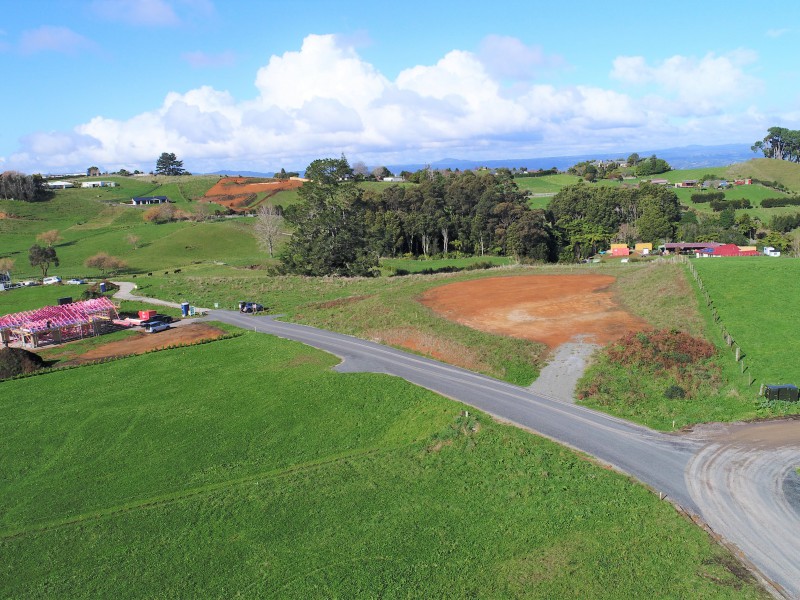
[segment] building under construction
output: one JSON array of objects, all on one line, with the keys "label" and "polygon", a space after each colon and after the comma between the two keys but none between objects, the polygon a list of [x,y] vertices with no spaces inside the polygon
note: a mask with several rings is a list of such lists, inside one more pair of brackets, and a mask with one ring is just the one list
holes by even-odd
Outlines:
[{"label": "building under construction", "polygon": [[39,309],[10,314],[0,317],[0,339],[4,346],[16,344],[34,348],[47,344],[56,344],[71,340],[100,335],[105,327],[118,317],[117,308],[112,301],[105,297],[70,303],[57,306],[47,306]]}]

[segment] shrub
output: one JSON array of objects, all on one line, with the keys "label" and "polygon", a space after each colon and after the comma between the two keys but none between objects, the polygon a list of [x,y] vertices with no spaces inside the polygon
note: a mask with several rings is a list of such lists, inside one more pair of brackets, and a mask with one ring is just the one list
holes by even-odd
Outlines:
[{"label": "shrub", "polygon": [[675,385],[671,385],[667,387],[664,393],[665,398],[670,399],[683,399],[686,395],[686,391],[682,387]]},{"label": "shrub", "polygon": [[638,367],[654,366],[659,369],[667,370],[710,358],[715,354],[715,348],[711,343],[695,338],[684,332],[666,329],[627,334],[609,349],[608,356],[614,362],[625,366]]}]

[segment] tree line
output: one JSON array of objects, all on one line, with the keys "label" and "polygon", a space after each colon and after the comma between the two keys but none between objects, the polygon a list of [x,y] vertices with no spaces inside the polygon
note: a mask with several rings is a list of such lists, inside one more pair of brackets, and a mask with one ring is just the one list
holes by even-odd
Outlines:
[{"label": "tree line", "polygon": [[658,241],[671,239],[681,217],[677,197],[671,189],[647,184],[629,189],[590,186],[582,183],[563,188],[552,200],[547,210],[529,208],[528,193],[519,189],[509,169],[499,169],[495,173],[466,171],[445,173],[427,168],[413,174],[421,182],[416,185],[392,185],[381,191],[363,190],[352,177],[352,169],[344,156],[338,159],[321,159],[313,162],[304,173],[310,181],[298,190],[301,202],[286,209],[282,215],[294,231],[280,255],[283,272],[311,275],[375,275],[380,257],[498,255],[533,261],[572,261],[586,258],[614,241]]}]

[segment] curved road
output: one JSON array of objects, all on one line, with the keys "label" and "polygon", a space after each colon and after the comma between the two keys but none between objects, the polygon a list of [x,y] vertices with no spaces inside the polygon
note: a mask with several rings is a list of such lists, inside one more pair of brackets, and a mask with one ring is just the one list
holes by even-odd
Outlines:
[{"label": "curved road", "polygon": [[534,394],[529,390],[449,365],[361,339],[301,325],[277,321],[271,316],[254,316],[231,311],[212,310],[209,317],[230,324],[300,342],[329,352],[343,359],[337,370],[344,372],[380,372],[399,377],[584,452],[640,480],[706,525],[733,549],[776,597],[800,598],[800,479],[795,470],[800,464],[800,421],[779,422],[779,439],[775,439],[774,425],[737,426],[716,427],[686,435],[665,434],[580,406]]},{"label": "curved road", "polygon": [[[459,368],[362,339],[305,326],[275,320],[274,316],[254,316],[231,311],[211,310],[210,318],[248,329],[298,341],[329,352],[343,359],[337,370],[344,372],[376,372],[394,375],[586,453],[638,479],[706,525],[742,559],[776,597],[800,599],[800,474],[800,421],[699,427],[689,435],[665,434],[614,417]],[[130,297],[132,284],[125,285],[118,297]]]}]

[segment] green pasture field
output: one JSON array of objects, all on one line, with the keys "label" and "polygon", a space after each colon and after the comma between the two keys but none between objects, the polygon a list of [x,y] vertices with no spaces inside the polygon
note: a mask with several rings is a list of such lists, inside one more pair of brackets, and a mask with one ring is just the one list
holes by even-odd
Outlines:
[{"label": "green pasture field", "polygon": [[[84,266],[85,259],[101,251],[125,260],[128,264],[127,273],[142,273],[161,270],[182,268],[195,263],[218,261],[236,265],[246,265],[263,262],[268,256],[259,249],[252,233],[253,219],[244,217],[203,222],[177,222],[161,224],[145,223],[142,219],[142,210],[135,207],[112,207],[101,211],[80,224],[28,222],[6,224],[12,219],[0,220],[0,230],[5,228],[9,233],[3,233],[5,255],[15,260],[14,280],[41,277],[40,269],[29,266],[27,249],[36,242],[36,235],[49,229],[58,228],[63,239],[54,246],[61,265],[51,266],[48,275],[58,275],[65,279],[77,276],[99,277],[100,272]],[[136,249],[126,240],[130,234],[140,238]]]},{"label": "green pasture field", "polygon": [[[736,215],[746,213],[767,223],[773,215],[793,214],[800,211],[800,207],[796,206],[769,208],[761,208],[761,201],[768,198],[786,197],[786,193],[759,185],[743,185],[741,186],[732,186],[724,191],[726,200],[748,199],[753,208],[749,209],[736,209]],[[709,203],[693,203],[690,197],[695,194],[708,193],[718,191],[713,189],[705,193],[698,189],[675,189],[676,193],[681,204],[700,213],[714,214]]]},{"label": "green pasture field", "polygon": [[778,181],[791,191],[796,192],[800,192],[800,164],[791,162],[764,158],[759,158],[736,164],[729,167],[727,172],[730,178],[756,178],[765,181]]},{"label": "green pasture field", "polygon": [[532,192],[532,194],[543,193],[553,194],[558,192],[562,187],[576,183],[580,178],[574,175],[559,174],[539,177],[517,177],[514,180],[520,190]]},{"label": "green pasture field", "polygon": [[6,290],[0,293],[0,316],[13,313],[36,309],[45,306],[56,306],[59,298],[68,297],[78,300],[89,285],[55,285],[40,285]]},{"label": "green pasture field", "polygon": [[800,259],[781,257],[733,257],[729,259],[697,259],[692,261],[709,293],[722,321],[745,355],[745,363],[758,383],[776,384],[789,383],[800,386],[800,361],[792,359],[800,350],[800,325],[796,317],[800,312]]},{"label": "green pasture field", "polygon": [[567,449],[469,409],[399,379],[378,374],[340,374],[329,370],[336,358],[296,343],[251,332],[239,337],[2,383],[0,473],[0,595],[11,598],[272,597],[441,597],[616,598],[649,597],[766,598],[733,557],[706,534],[642,486]]}]

